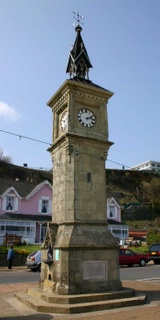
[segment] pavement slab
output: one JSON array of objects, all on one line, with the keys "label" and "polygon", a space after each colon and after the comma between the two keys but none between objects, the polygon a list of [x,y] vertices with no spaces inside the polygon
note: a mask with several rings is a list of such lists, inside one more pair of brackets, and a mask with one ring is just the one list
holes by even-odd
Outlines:
[{"label": "pavement slab", "polygon": [[19,301],[14,297],[14,293],[17,292],[24,291],[29,288],[37,287],[39,285],[35,282],[30,282],[11,284],[0,284],[0,320],[53,320],[57,320],[61,319],[68,320],[145,320],[160,320],[160,283],[153,281],[142,281],[138,280],[136,281],[121,281],[124,287],[132,288],[139,292],[143,293],[147,293],[147,301],[145,305],[139,306],[121,308],[109,310],[77,314],[70,315],[52,314],[37,312],[29,308]]}]

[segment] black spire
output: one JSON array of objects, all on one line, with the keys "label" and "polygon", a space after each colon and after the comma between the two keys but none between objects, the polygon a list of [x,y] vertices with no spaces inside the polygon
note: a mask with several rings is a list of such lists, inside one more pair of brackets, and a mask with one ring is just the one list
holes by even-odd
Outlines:
[{"label": "black spire", "polygon": [[89,79],[89,68],[92,68],[92,66],[86,49],[83,41],[81,35],[82,28],[81,27],[79,23],[74,30],[78,33],[77,34],[74,45],[69,54],[69,57],[67,66],[66,73],[69,73],[71,78],[77,77],[83,79]]}]

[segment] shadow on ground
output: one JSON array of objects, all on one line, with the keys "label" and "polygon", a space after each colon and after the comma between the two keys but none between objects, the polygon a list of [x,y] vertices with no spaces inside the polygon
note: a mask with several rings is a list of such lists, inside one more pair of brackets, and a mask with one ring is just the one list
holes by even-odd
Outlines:
[{"label": "shadow on ground", "polygon": [[159,283],[149,282],[133,281],[129,282],[127,281],[123,281],[123,285],[125,285],[125,287],[129,287],[135,290],[136,294],[146,294],[147,296],[146,303],[148,304],[156,302],[157,305],[157,302],[160,302],[160,285]]},{"label": "shadow on ground", "polygon": [[32,319],[37,320],[49,320],[54,319],[54,317],[50,315],[46,314],[38,313],[37,314],[27,315],[28,316],[23,315],[19,316],[0,317],[0,320],[34,320]]}]

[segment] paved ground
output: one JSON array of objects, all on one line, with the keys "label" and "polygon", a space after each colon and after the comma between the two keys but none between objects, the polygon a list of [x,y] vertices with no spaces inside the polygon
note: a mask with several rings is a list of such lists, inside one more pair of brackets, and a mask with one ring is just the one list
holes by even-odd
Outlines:
[{"label": "paved ground", "polygon": [[[160,282],[158,283],[157,279],[150,281],[123,281],[123,286],[133,288],[138,291],[147,293],[147,301],[145,305],[137,307],[130,307],[97,312],[86,313],[74,315],[60,315],[39,313],[35,312],[24,305],[14,298],[14,292],[23,291],[30,287],[37,286],[37,283],[30,282],[13,284],[0,284],[0,319],[3,320],[44,320],[53,320],[51,319],[58,320],[62,319],[67,320],[119,320],[160,320]],[[12,272],[6,269],[2,272]],[[2,271],[0,268],[0,272]]]}]

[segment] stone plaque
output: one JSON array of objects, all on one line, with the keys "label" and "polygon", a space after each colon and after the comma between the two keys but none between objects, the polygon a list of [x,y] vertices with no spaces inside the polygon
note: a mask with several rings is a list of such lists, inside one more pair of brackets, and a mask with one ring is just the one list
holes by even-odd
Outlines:
[{"label": "stone plaque", "polygon": [[106,279],[106,262],[104,261],[86,261],[82,263],[83,275],[83,280],[101,280]]}]

